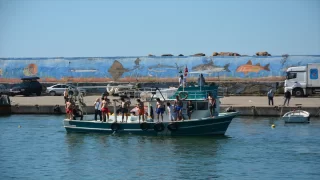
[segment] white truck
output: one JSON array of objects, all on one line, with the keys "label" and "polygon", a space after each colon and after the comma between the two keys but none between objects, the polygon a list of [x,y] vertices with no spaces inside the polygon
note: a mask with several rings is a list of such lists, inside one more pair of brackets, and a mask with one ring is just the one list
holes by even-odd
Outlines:
[{"label": "white truck", "polygon": [[292,67],[288,68],[286,72],[287,72],[286,79],[284,85],[285,87],[284,89],[285,93],[288,89],[289,90],[293,96],[299,97],[306,96],[313,94],[320,93],[320,81],[319,77],[320,67],[320,63],[311,63],[304,66]]}]

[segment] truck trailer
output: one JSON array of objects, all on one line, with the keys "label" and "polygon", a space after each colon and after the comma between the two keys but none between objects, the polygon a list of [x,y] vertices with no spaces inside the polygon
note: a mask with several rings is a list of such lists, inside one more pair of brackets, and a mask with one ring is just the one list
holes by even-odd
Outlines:
[{"label": "truck trailer", "polygon": [[296,96],[297,97],[301,97],[310,95],[318,93],[320,93],[320,81],[319,77],[320,67],[320,63],[310,63],[305,66],[303,66],[291,67],[287,69],[286,78],[284,85],[285,86],[284,91],[290,91],[292,95]]}]

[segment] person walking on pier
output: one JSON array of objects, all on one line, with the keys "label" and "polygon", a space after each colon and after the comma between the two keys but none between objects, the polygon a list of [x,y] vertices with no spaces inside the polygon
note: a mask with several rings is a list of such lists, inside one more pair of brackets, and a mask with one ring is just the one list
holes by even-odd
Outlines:
[{"label": "person walking on pier", "polygon": [[291,92],[288,90],[287,90],[284,95],[284,99],[285,98],[283,106],[285,106],[286,102],[288,107],[289,106],[289,102],[291,98]]},{"label": "person walking on pier", "polygon": [[142,120],[144,123],[145,119],[144,114],[145,114],[144,109],[144,103],[139,99],[137,99],[137,106],[138,110],[139,122],[140,123],[141,116],[142,116]]},{"label": "person walking on pier", "polygon": [[268,103],[270,106],[270,103],[273,107],[274,103],[273,98],[274,98],[274,94],[273,89],[270,89],[267,94],[268,98]]},{"label": "person walking on pier", "polygon": [[156,101],[157,101],[156,106],[157,119],[159,123],[159,116],[161,113],[161,118],[163,123],[163,114],[165,110],[163,102],[159,99],[161,98],[157,98]]},{"label": "person walking on pier", "polygon": [[97,115],[99,115],[100,119],[100,121],[102,121],[101,108],[100,103],[101,105],[100,98],[97,98],[94,104],[95,110],[95,114],[94,118],[96,122],[97,120]]}]

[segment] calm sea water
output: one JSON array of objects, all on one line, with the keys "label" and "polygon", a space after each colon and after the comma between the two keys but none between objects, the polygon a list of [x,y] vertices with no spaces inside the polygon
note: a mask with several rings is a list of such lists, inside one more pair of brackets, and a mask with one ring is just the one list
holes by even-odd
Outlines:
[{"label": "calm sea water", "polygon": [[[6,117],[0,117],[0,180],[13,179],[193,179],[309,179],[320,179],[320,119],[311,119],[311,124],[285,124],[277,118],[260,118],[242,117],[234,119],[227,132],[226,136],[220,137],[159,137],[121,136],[97,134],[67,134],[62,125],[63,116],[31,115],[15,115]],[[276,127],[272,130],[271,125],[274,120]]]}]

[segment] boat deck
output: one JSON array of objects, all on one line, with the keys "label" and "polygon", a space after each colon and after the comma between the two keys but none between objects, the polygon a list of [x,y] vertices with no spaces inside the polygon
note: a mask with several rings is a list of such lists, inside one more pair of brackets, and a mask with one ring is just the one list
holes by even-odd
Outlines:
[{"label": "boat deck", "polygon": [[[96,123],[115,123],[113,122],[122,123],[139,123],[139,118],[140,117],[131,115],[132,116],[128,116],[128,120],[126,122],[126,116],[124,116],[124,122],[122,122],[122,116],[116,116],[116,118],[115,120],[115,116],[111,115],[109,116],[109,120],[105,122],[100,121],[98,117],[98,119],[97,121],[93,119],[93,115],[84,115],[83,120],[79,120],[79,118],[75,119],[77,120],[71,120],[74,121],[93,122]],[[211,119],[212,117],[207,117],[199,119],[190,119],[190,120],[186,118],[188,116],[184,115],[185,119],[178,121],[174,121],[177,122],[184,122],[189,121],[187,122],[203,120],[207,119]],[[233,115],[235,114],[228,112],[230,113],[219,113],[219,115],[218,116],[214,116],[213,118],[218,118]],[[150,123],[154,123],[158,122],[157,118],[156,117],[153,119],[150,117],[149,117],[145,119],[145,122]],[[164,115],[163,121],[161,120],[161,116],[158,118],[160,118],[159,122],[173,122],[169,119],[168,115]],[[142,121],[142,117],[140,121],[141,123]],[[68,120],[70,119],[66,119],[64,120]]]}]

